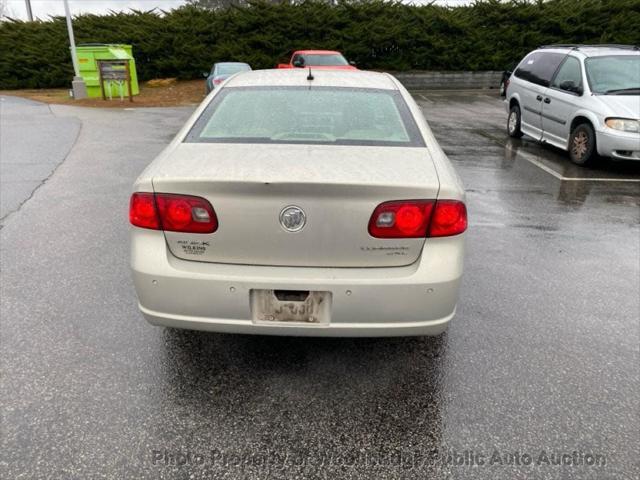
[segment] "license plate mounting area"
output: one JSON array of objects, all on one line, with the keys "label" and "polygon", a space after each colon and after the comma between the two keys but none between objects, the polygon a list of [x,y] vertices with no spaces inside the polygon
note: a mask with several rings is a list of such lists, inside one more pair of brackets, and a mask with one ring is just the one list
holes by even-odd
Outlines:
[{"label": "license plate mounting area", "polygon": [[323,291],[287,290],[251,289],[250,294],[250,302],[253,323],[274,324],[279,323],[309,325],[327,325],[330,321],[331,304],[332,298],[331,292]]}]

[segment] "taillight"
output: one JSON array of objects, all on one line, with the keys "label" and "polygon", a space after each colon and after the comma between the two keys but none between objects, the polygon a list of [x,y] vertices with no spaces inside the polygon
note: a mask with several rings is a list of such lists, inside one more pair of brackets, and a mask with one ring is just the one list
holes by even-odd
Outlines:
[{"label": "taillight", "polygon": [[144,228],[189,233],[212,233],[217,230],[218,224],[216,215],[210,203],[203,198],[194,196],[175,194],[158,193],[154,194],[150,193],[139,192],[132,195],[130,203],[130,221],[132,225]]},{"label": "taillight", "polygon": [[155,229],[159,229],[160,225],[154,198],[153,193],[139,193],[141,192],[132,194],[130,201],[129,219],[132,225],[144,228]]},{"label": "taillight", "polygon": [[434,201],[430,200],[416,200],[412,201],[393,201],[380,204],[374,211],[369,223],[369,232],[371,236],[378,238],[417,238],[426,236],[432,209],[434,205]]},{"label": "taillight", "polygon": [[429,237],[441,237],[457,235],[463,233],[467,227],[467,213],[465,203],[455,200],[437,200],[435,208],[432,217],[429,230]]},{"label": "taillight", "polygon": [[222,83],[223,81],[223,79],[214,79],[213,82],[214,84],[218,85]]},{"label": "taillight", "polygon": [[466,208],[463,202],[455,200],[409,200],[385,202],[377,206],[371,217],[368,229],[371,236],[378,238],[417,238],[450,236],[460,234],[466,230],[467,222]]}]

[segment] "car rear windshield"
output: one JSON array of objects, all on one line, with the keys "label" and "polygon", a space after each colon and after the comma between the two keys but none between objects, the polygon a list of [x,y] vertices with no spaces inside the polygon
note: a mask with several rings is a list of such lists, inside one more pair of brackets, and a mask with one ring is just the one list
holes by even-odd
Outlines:
[{"label": "car rear windshield", "polygon": [[305,54],[301,55],[304,60],[306,66],[341,66],[348,65],[347,61],[342,55],[338,54]]},{"label": "car rear windshield", "polygon": [[585,60],[585,67],[589,85],[592,91],[597,94],[624,94],[626,93],[636,95],[640,94],[640,55],[618,55],[616,56],[606,56],[590,57]]},{"label": "car rear windshield", "polygon": [[248,65],[244,64],[225,64],[221,65],[218,65],[216,72],[219,75],[230,75],[241,71],[245,71],[250,69]]},{"label": "car rear windshield", "polygon": [[349,145],[411,146],[424,146],[422,138],[408,106],[398,91],[370,89],[315,87],[234,87],[221,90],[202,113],[186,137],[184,142],[235,143],[293,143]]}]

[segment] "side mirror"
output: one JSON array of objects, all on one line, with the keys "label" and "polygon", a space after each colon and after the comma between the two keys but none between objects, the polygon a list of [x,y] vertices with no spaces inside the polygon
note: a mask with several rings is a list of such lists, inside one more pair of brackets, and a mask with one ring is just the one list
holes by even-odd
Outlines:
[{"label": "side mirror", "polygon": [[582,95],[583,91],[582,87],[576,85],[574,81],[570,80],[566,80],[561,83],[559,87],[562,90],[578,94],[578,95]]},{"label": "side mirror", "polygon": [[293,66],[297,68],[303,68],[305,64],[304,59],[300,58],[293,61]]}]

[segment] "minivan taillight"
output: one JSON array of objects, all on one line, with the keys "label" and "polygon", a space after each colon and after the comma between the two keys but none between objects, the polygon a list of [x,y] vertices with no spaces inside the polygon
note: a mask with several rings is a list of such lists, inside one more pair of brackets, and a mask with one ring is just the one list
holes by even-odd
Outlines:
[{"label": "minivan taillight", "polygon": [[456,200],[408,200],[386,202],[377,206],[372,215],[368,225],[369,234],[376,238],[412,238],[439,237],[456,235],[465,232],[467,225],[467,215],[464,203]]},{"label": "minivan taillight", "polygon": [[218,226],[217,218],[212,206],[206,199],[194,196],[177,194],[137,192],[131,195],[129,216],[131,225],[143,228],[189,233],[212,233],[216,231]]}]

